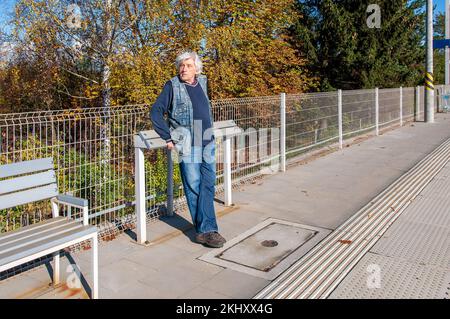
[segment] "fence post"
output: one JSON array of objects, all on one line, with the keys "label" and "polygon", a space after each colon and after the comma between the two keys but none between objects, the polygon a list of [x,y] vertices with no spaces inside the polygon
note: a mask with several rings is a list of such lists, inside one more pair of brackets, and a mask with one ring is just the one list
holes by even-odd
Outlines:
[{"label": "fence post", "polygon": [[445,85],[444,84],[442,88],[441,101],[440,103],[441,107],[441,111],[444,112],[446,108],[446,103],[445,105],[446,99],[445,99],[447,92],[446,94],[447,90],[447,86]]},{"label": "fence post", "polygon": [[280,98],[281,103],[280,104],[280,128],[281,132],[280,137],[280,159],[281,163],[280,167],[280,171],[285,172],[286,170],[286,95],[285,93],[281,93]]},{"label": "fence post", "polygon": [[439,113],[439,100],[440,88],[439,86],[435,86],[434,104],[436,114],[437,113]]},{"label": "fence post", "polygon": [[399,103],[400,101],[399,107],[400,105],[400,112],[399,116],[400,120],[400,126],[403,126],[403,115],[402,117],[403,111],[403,94],[402,87],[401,85],[399,89],[400,91],[400,99]]},{"label": "fence post", "polygon": [[342,106],[342,90],[340,89],[338,89],[338,120],[339,138],[339,146],[341,150],[343,147],[343,125]]},{"label": "fence post", "polygon": [[379,134],[379,92],[378,88],[379,87],[375,88],[375,118],[376,136],[380,135]]},{"label": "fence post", "polygon": [[169,216],[173,216],[173,202],[174,198],[173,189],[174,185],[173,180],[173,166],[172,151],[167,148],[166,147],[167,161],[168,165],[167,174],[167,180],[168,184],[167,189],[167,210],[166,214]]},{"label": "fence post", "polygon": [[144,154],[142,148],[135,147],[135,176],[136,180],[135,183],[136,205],[136,217],[137,221],[136,226],[137,241],[139,244],[143,244],[147,241],[146,231],[145,190],[145,177],[144,158]]},{"label": "fence post", "polygon": [[231,139],[230,137],[226,137],[224,141],[224,170],[223,174],[224,178],[224,202],[225,206],[231,206],[232,204],[232,192],[231,169]]},{"label": "fence post", "polygon": [[416,100],[415,99],[414,114],[414,121],[417,121],[417,118],[419,114],[420,102],[420,87],[418,86],[416,86],[415,94]]}]

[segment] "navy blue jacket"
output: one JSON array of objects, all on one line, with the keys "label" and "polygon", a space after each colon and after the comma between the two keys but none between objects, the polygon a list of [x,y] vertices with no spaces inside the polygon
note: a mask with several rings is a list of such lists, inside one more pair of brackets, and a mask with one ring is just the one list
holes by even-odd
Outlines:
[{"label": "navy blue jacket", "polygon": [[[171,81],[167,81],[164,86],[162,91],[153,105],[151,109],[150,116],[155,130],[160,136],[163,139],[167,142],[171,141],[170,131],[168,121],[164,118],[164,114],[168,113],[173,101],[173,94],[172,83]],[[202,121],[202,130],[201,134],[203,138],[204,131],[212,127],[209,106],[209,102],[208,98],[203,91],[198,80],[194,86],[183,82],[185,86],[192,104],[193,112],[193,121]],[[201,145],[205,146],[213,139],[208,137],[207,139],[203,139]],[[195,138],[199,138],[195,133],[192,139],[192,145],[195,145]]]}]

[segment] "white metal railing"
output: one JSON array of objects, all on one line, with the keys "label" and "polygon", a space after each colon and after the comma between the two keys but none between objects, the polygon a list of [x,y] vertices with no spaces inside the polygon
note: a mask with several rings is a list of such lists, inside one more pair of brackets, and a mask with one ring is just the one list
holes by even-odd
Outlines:
[{"label": "white metal railing", "polygon": [[[133,136],[139,131],[151,129],[148,105],[113,106],[108,113],[99,108],[0,114],[0,164],[51,156],[55,159],[56,169],[61,193],[69,193],[89,200],[90,223],[98,225],[105,236],[118,229],[135,227],[135,201]],[[292,161],[296,156],[314,148],[333,143],[342,147],[344,139],[391,125],[402,125],[407,121],[423,119],[424,92],[423,87],[407,88],[359,90],[297,94],[283,94],[276,96],[214,100],[212,104],[215,121],[232,119],[245,132],[231,139],[230,152],[232,186],[236,186],[279,170],[285,172],[287,160]],[[164,150],[146,151],[146,205],[149,219],[159,217],[167,197],[167,162]],[[19,207],[6,211],[0,211],[0,233],[47,218],[47,207],[39,204],[32,207]],[[174,210],[186,208],[178,167],[174,166]],[[224,164],[217,162],[217,196],[224,196]],[[442,108],[447,104],[443,97],[450,91],[448,87],[436,86],[436,106]],[[224,158],[224,145],[218,140],[216,158]]]}]

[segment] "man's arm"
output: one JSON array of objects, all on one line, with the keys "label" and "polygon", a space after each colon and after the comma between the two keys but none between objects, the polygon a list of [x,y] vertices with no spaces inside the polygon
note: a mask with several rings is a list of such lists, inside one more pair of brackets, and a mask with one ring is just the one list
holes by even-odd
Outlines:
[{"label": "man's arm", "polygon": [[172,85],[170,81],[167,81],[162,91],[158,97],[156,101],[152,106],[150,113],[150,117],[154,128],[160,137],[168,143],[171,142],[171,138],[170,133],[169,126],[167,122],[164,117],[164,114],[167,113],[172,102],[173,93],[172,90]]}]

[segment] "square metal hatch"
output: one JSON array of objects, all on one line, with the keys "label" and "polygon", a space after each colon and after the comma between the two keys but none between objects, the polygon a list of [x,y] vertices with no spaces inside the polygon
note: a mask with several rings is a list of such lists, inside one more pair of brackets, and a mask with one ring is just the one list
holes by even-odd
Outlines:
[{"label": "square metal hatch", "polygon": [[304,255],[328,234],[331,230],[281,220],[272,218],[271,217],[240,235],[228,241],[221,249],[211,251],[198,259],[205,261],[227,268],[270,280],[274,278]]}]

